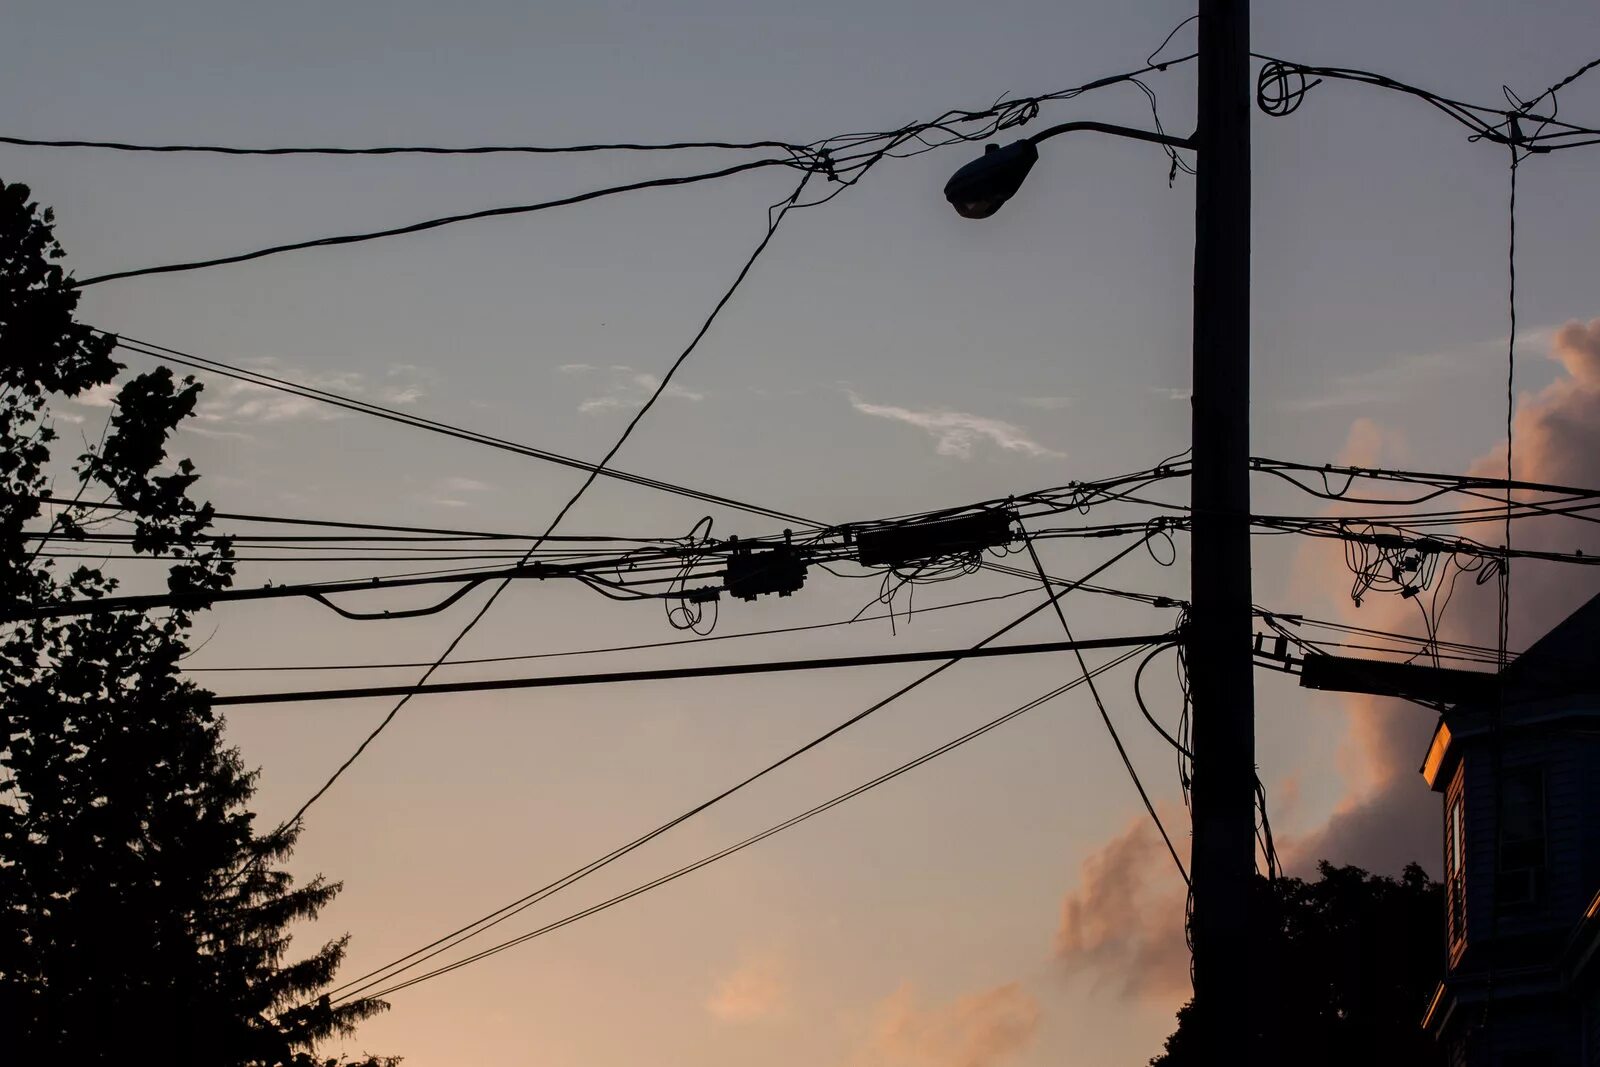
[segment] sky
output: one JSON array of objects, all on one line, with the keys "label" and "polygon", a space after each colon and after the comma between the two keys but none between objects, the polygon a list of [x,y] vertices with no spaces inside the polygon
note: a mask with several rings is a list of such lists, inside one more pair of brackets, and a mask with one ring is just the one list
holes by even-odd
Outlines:
[{"label": "sky", "polygon": [[[405,991],[339,1049],[403,1055],[411,1067],[668,1063],[947,1067],[1139,1064],[1156,1052],[1185,996],[1180,884],[1085,693],[1077,691],[910,775],[704,871],[484,962]],[[1052,141],[1018,197],[985,223],[956,218],[939,191],[976,145],[886,163],[831,203],[794,214],[616,463],[624,469],[835,522],[946,507],[1147,467],[1187,444],[1193,185],[1150,146],[1100,137]],[[1179,3],[585,4],[13,3],[0,49],[1,135],[272,145],[812,139],[901,123],[1133,70],[1192,9]],[[91,287],[81,317],[102,328],[367,398],[569,455],[598,458],[731,281],[793,177],[775,170],[386,241]],[[1508,158],[1417,101],[1352,84],[1324,84],[1289,118],[1255,115],[1252,449],[1259,456],[1457,471],[1503,463]],[[415,700],[310,815],[292,869],[345,884],[304,944],[350,933],[350,975],[397,957],[628,840],[916,677],[903,666],[804,675],[432,697]],[[136,155],[0,146],[0,175],[50,206],[78,277],[533,200],[726,164],[724,154],[332,159]],[[541,529],[579,482],[576,472],[213,381],[177,446],[203,473],[198,492],[226,511],[522,531]],[[1391,871],[1412,858],[1437,871],[1437,805],[1415,774],[1430,723],[1417,712],[1307,692],[1265,675],[1257,688],[1258,759],[1285,854],[1300,872],[1322,857]],[[1599,485],[1600,335],[1594,276],[1599,150],[1535,158],[1520,171],[1517,221],[1519,474]],[[1516,7],[1479,0],[1284,2],[1255,12],[1253,47],[1288,59],[1375,70],[1476,102],[1531,95],[1592,58],[1600,14],[1582,0]],[[1040,657],[963,665],[740,795],[495,930],[517,934],[699,857],[905,760],[1063,681],[1068,662]],[[194,667],[427,659],[441,651],[477,601],[417,621],[347,622],[308,602],[222,606],[201,623]],[[236,708],[227,732],[259,774],[261,823],[287,817],[379,720],[375,701]],[[613,603],[576,588],[515,586],[458,652],[508,656],[674,638],[658,607]],[[786,638],[572,660],[611,668],[964,646],[1019,614],[1021,599]],[[1409,628],[1408,607],[1351,605],[1341,560],[1276,538],[1257,542],[1255,601],[1279,610]],[[567,532],[681,537],[705,507],[602,481],[562,525]],[[724,604],[718,633],[835,620],[872,601],[877,585],[814,573],[796,597]],[[1187,852],[1173,755],[1139,717],[1125,668],[1100,687],[1163,816]],[[1600,587],[1591,575],[1528,569],[1512,622],[1519,648]],[[1062,603],[1081,637],[1164,630],[1171,613],[1075,594]],[[1048,106],[1041,121],[1150,122],[1146,99],[1126,85]],[[1138,554],[1106,573],[1107,583],[1181,597],[1188,568]],[[1168,131],[1192,127],[1192,67],[1150,77]],[[198,675],[224,692],[349,683],[349,673]],[[1005,577],[979,575],[917,592],[917,607],[1019,589]],[[239,583],[367,576],[336,565],[246,567]],[[1082,574],[1113,550],[1095,541],[1047,548],[1053,573]],[[1179,699],[1168,659],[1144,687],[1156,714],[1170,718]],[[1564,91],[1562,115],[1600,118],[1599,79]],[[717,535],[775,533],[765,520],[718,511]],[[92,437],[106,412],[91,399],[57,415]],[[1456,610],[1461,633],[1484,636],[1484,605],[1470,596]],[[1320,514],[1317,501],[1258,485],[1278,509]],[[1057,623],[1041,614],[1016,639],[1054,640]],[[1570,530],[1535,537],[1572,548]]]}]

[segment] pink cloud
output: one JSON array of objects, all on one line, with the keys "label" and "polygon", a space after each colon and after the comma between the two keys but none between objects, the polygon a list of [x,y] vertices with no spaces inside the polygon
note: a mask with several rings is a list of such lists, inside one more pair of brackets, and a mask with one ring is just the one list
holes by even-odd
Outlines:
[{"label": "pink cloud", "polygon": [[[1435,720],[1427,711],[1399,701],[1354,696],[1346,701],[1351,726],[1342,761],[1353,786],[1325,825],[1284,849],[1292,869],[1304,870],[1320,858],[1391,873],[1412,859],[1435,871],[1440,848],[1439,808],[1417,771]],[[1514,473],[1519,479],[1577,486],[1600,486],[1600,318],[1587,323],[1568,323],[1553,335],[1551,357],[1563,367],[1564,375],[1535,395],[1523,398],[1514,420]],[[1512,566],[1511,648],[1525,647],[1598,591],[1600,579],[1591,571],[1556,563],[1522,562]],[[1463,581],[1444,624],[1445,638],[1491,646],[1497,643],[1494,583],[1480,587]],[[1592,524],[1552,517],[1518,521],[1513,532],[1516,547],[1600,552],[1600,531]],[[1390,596],[1370,598],[1361,610],[1343,609],[1347,618],[1369,626],[1415,632],[1420,619],[1414,603]],[[1477,476],[1505,477],[1504,441],[1469,466],[1469,472]],[[1350,435],[1354,451],[1369,450],[1377,428],[1360,419]],[[1481,526],[1465,532],[1479,539],[1499,544],[1499,527],[1490,531]]]},{"label": "pink cloud", "polygon": [[848,1062],[854,1067],[998,1067],[1028,1047],[1036,1034],[1040,1016],[1039,1004],[1015,981],[943,1004],[924,1008],[918,1005],[914,989],[907,983],[877,1005],[869,1039]]},{"label": "pink cloud", "polygon": [[742,1023],[770,1020],[787,1014],[789,999],[782,958],[775,952],[769,952],[745,960],[731,973],[721,980],[704,1006],[711,1015],[723,1022]]},{"label": "pink cloud", "polygon": [[1120,995],[1176,1003],[1189,993],[1189,956],[1183,929],[1186,891],[1152,822],[1142,813],[1124,829],[1083,861],[1077,886],[1064,897],[1055,945],[1056,957],[1071,974],[1090,974],[1097,983],[1110,983]]}]

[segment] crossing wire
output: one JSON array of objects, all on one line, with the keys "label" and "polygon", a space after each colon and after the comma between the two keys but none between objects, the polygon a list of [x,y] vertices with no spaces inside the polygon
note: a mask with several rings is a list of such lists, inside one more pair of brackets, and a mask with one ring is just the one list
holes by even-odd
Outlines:
[{"label": "crossing wire", "polygon": [[[1052,598],[1051,602],[1074,653],[1105,727],[1144,806],[1157,829],[1185,885],[1190,885],[1190,876],[1138,774],[1091,676],[1081,651],[1078,647],[1059,600]],[[1047,595],[1051,590],[1051,581],[1029,534],[1024,530],[1023,540]]]},{"label": "crossing wire", "polygon": [[[1127,651],[1084,674],[893,769],[727,847],[610,898],[464,958],[358,997],[374,981],[336,998],[340,1000],[378,1000],[415,985],[449,973],[592,916],[730,856],[857,797],[931,761],[1027,713],[1154,647],[1146,644]],[[494,925],[524,909],[520,908],[489,924]]]},{"label": "crossing wire", "polygon": [[1002,645],[973,650],[949,649],[722,664],[523,678],[498,678],[400,686],[366,686],[335,689],[214,695],[210,701],[213,706],[256,705],[356,699],[387,696],[583,686],[833,669],[969,658],[988,658],[1070,651],[1089,649],[1143,646],[1165,635],[1153,635],[1075,640],[1069,636],[1068,641]]},{"label": "crossing wire", "polygon": [[[766,232],[735,277],[732,283],[710,311],[700,328],[662,376],[655,390],[628,423],[615,442],[551,521],[541,537],[529,550],[530,556],[559,525],[607,467],[670,384],[675,374],[694,351],[738,290],[771,241],[779,226],[803,193],[811,176],[807,173],[775,215],[769,215]],[[275,833],[274,838],[298,825],[305,814],[361,756],[411,699],[410,693],[402,697],[354,751]],[[415,684],[424,685],[483,618],[512,580],[508,575],[495,587],[484,603]]]},{"label": "crossing wire", "polygon": [[532,213],[573,205],[605,197],[647,189],[685,185],[721,179],[745,172],[776,166],[793,166],[790,160],[762,159],[706,172],[644,180],[535,203],[505,206],[438,217],[388,229],[330,236],[272,246],[227,256],[131,269],[68,282],[69,287],[80,289],[107,282],[153,275],[192,271],[245,262],[290,252],[360,243],[416,233],[465,222]]},{"label": "crossing wire", "polygon": [[[560,877],[408,954],[331,991],[332,996],[353,989],[368,988],[374,979],[383,981],[471,938],[507,918],[598,871],[721,802],[871,716],[944,672],[966,657],[962,653],[930,669],[897,690],[727,788],[648,831]],[[1149,540],[1149,536],[1129,545],[1073,582],[1066,582],[1049,594],[1045,600],[974,644],[969,651],[981,650],[1034,617],[1061,598],[1120,561]]]},{"label": "crossing wire", "polygon": [[174,154],[215,154],[235,156],[373,156],[418,155],[445,156],[510,154],[544,155],[613,152],[647,152],[693,150],[780,150],[796,153],[807,153],[807,147],[779,141],[728,142],[720,141],[693,141],[650,143],[624,142],[564,146],[516,145],[508,144],[453,147],[446,146],[302,147],[248,147],[211,144],[160,144],[97,140],[38,139],[0,135],[0,143],[24,147],[100,149],[134,153]]},{"label": "crossing wire", "polygon": [[232,365],[219,360],[100,330],[103,335],[114,337],[122,349],[176,365],[258,385],[388,421],[582,471],[711,504],[801,526],[816,526],[799,516],[608,467],[377,404]]},{"label": "crossing wire", "polygon": [[[745,638],[779,635],[833,628],[889,619],[889,614],[857,616],[820,623],[625,645],[562,651],[452,660],[448,665],[453,667],[648,650]],[[240,673],[374,670],[420,668],[428,666],[428,662],[407,661],[403,662],[204,667],[185,667],[186,673]],[[919,608],[919,614],[973,606],[1005,600],[1028,594],[1032,589],[1024,588],[996,595]]]},{"label": "crossing wire", "polygon": [[[241,379],[387,420],[586,471],[596,471],[595,464],[431,420],[236,367],[205,357],[196,356],[163,346],[101,331],[117,338],[124,348],[161,360],[229,377],[248,376]],[[605,467],[598,474],[648,488],[813,529],[825,529],[829,524],[814,519]],[[1109,588],[1085,586],[1085,591],[1127,599],[1159,607],[1169,607],[1182,603],[1170,597]],[[991,559],[982,560],[983,569],[1032,582],[1032,573]],[[1179,470],[1161,476],[1181,476]]]}]

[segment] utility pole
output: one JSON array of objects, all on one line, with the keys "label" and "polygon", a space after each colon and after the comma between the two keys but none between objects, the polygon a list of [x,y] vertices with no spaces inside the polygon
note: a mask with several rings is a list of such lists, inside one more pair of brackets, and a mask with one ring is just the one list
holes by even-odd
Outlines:
[{"label": "utility pole", "polygon": [[1092,131],[1195,151],[1197,169],[1193,330],[1191,604],[1184,640],[1192,711],[1190,740],[1194,763],[1190,797],[1193,832],[1190,868],[1196,1021],[1202,1034],[1200,1063],[1252,1064],[1257,1052],[1249,1038],[1254,1005],[1251,915],[1256,829],[1249,484],[1250,76],[1248,0],[1199,0],[1197,132],[1192,139],[1085,120],[1054,126],[1003,148],[995,144],[951,175],[943,194],[962,217],[990,218],[1015,194],[1038,159],[1040,142],[1069,132]]},{"label": "utility pole", "polygon": [[1193,327],[1191,605],[1185,642],[1192,709],[1192,934],[1196,1015],[1202,1031],[1201,1063],[1255,1064],[1251,1034],[1256,970],[1252,960],[1251,905],[1255,847],[1255,787],[1249,477],[1250,104],[1248,0],[1199,0],[1196,216]]}]

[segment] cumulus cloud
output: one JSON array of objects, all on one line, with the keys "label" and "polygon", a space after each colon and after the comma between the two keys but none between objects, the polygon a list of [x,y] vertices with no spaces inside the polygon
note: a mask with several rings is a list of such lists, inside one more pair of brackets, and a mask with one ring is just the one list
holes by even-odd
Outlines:
[{"label": "cumulus cloud", "polygon": [[[1437,869],[1440,808],[1417,772],[1433,725],[1433,716],[1410,704],[1368,697],[1350,697],[1346,702],[1351,721],[1344,762],[1353,786],[1327,823],[1291,846],[1291,863],[1304,869],[1320,857],[1391,873],[1409,859]],[[1523,398],[1514,421],[1514,474],[1520,479],[1581,486],[1600,484],[1600,318],[1587,323],[1569,323],[1552,333],[1550,356],[1561,365],[1564,374],[1538,394]],[[1522,562],[1513,567],[1511,628],[1513,649],[1527,646],[1600,589],[1600,581],[1587,571],[1556,563]],[[1480,587],[1463,582],[1446,618],[1443,637],[1491,646],[1497,642],[1493,585]],[[1600,535],[1593,526],[1551,517],[1518,521],[1513,532],[1517,546],[1565,551],[1600,552]],[[1415,605],[1392,597],[1374,597],[1354,616],[1364,625],[1409,631],[1416,629]],[[1469,468],[1474,475],[1504,478],[1506,445],[1503,441]],[[1372,439],[1373,428],[1359,426],[1351,441]]]},{"label": "cumulus cloud", "polygon": [[969,460],[980,443],[986,442],[1005,451],[1020,453],[1033,458],[1063,458],[1063,454],[1042,445],[1030,438],[1023,429],[1009,422],[968,413],[943,409],[917,410],[896,406],[870,403],[851,392],[849,398],[852,407],[861,414],[896,421],[919,428],[935,439],[937,454]]},{"label": "cumulus cloud", "polygon": [[[1295,838],[1278,833],[1279,852],[1291,874],[1310,875],[1321,858],[1389,874],[1414,861],[1439,874],[1440,805],[1417,771],[1436,721],[1433,714],[1407,702],[1351,694],[1343,698],[1348,727],[1337,761],[1348,788],[1328,820]],[[1187,957],[1182,936],[1183,899],[1180,890],[1169,890],[1170,862],[1153,828],[1140,819],[1084,861],[1079,885],[1065,897],[1056,945],[1058,957],[1071,969],[1089,971],[1126,994],[1180,1000],[1187,992]],[[1600,318],[1586,324],[1572,323],[1549,333],[1550,354],[1564,372],[1553,384],[1522,401],[1514,421],[1514,473],[1519,479],[1577,486],[1600,485]],[[1415,602],[1390,595],[1369,595],[1358,610],[1348,598],[1350,577],[1338,542],[1307,540],[1300,548],[1290,586],[1296,603],[1323,596],[1333,603],[1335,616],[1354,624],[1402,633],[1420,631]],[[1525,647],[1600,590],[1600,582],[1590,570],[1560,564],[1523,562],[1514,567],[1511,626],[1513,648]],[[1497,640],[1494,587],[1461,582],[1439,635],[1445,639],[1492,646]],[[1338,462],[1362,466],[1406,466],[1409,450],[1403,435],[1367,417],[1354,420]],[[1600,553],[1600,533],[1595,526],[1552,517],[1518,521],[1514,534],[1519,547]],[[1504,441],[1469,467],[1474,476],[1504,477]],[[1297,789],[1279,789],[1274,811],[1281,816]],[[1332,516],[1353,509],[1333,504]]]},{"label": "cumulus cloud", "polygon": [[1183,929],[1185,891],[1156,828],[1143,813],[1083,861],[1077,886],[1064,896],[1055,944],[1056,957],[1071,975],[1087,976],[1099,987],[1110,988],[1119,995],[1175,1003],[1189,994],[1189,956]]},{"label": "cumulus cloud", "polygon": [[[614,365],[607,370],[608,378],[603,392],[587,398],[580,403],[578,410],[584,414],[597,415],[617,411],[639,409],[661,387],[661,379],[655,375],[639,371],[625,365]],[[671,383],[662,392],[662,397],[695,403],[706,398],[702,393]],[[562,367],[562,371],[588,373],[599,369],[583,364],[569,364]]]},{"label": "cumulus cloud", "polygon": [[731,1023],[757,1022],[779,1018],[786,1014],[788,1006],[788,992],[782,959],[775,951],[748,958],[731,973],[721,980],[705,1004],[707,1012],[720,1021]]},{"label": "cumulus cloud", "polygon": [[847,1062],[852,1067],[997,1067],[1029,1047],[1038,1029],[1040,1011],[1036,1000],[1014,982],[926,1008],[919,1006],[914,988],[907,983],[877,1005],[869,1038]]},{"label": "cumulus cloud", "polygon": [[[1437,805],[1417,771],[1436,718],[1422,708],[1403,701],[1353,694],[1340,698],[1346,715],[1346,735],[1335,754],[1335,763],[1346,783],[1346,792],[1324,824],[1303,835],[1278,834],[1279,855],[1292,874],[1311,876],[1319,860],[1353,864],[1382,873],[1397,873],[1407,862],[1421,862],[1429,868],[1438,850]],[[1350,577],[1341,542],[1307,538],[1299,547],[1290,584],[1293,598],[1298,604],[1319,598],[1332,604],[1331,616],[1354,625],[1402,633],[1419,632],[1420,618],[1414,601],[1385,594],[1369,594],[1358,608],[1349,598]],[[1404,435],[1364,416],[1354,421],[1336,458],[1337,463],[1371,467],[1406,466],[1410,450]],[[1334,504],[1325,509],[1328,515],[1372,512],[1371,506]],[[1470,611],[1465,590],[1453,604],[1447,621]],[[1369,485],[1362,492],[1383,492]]]}]

